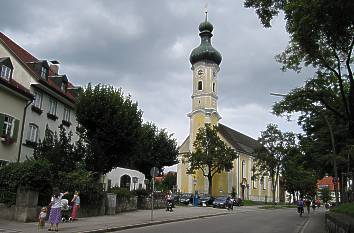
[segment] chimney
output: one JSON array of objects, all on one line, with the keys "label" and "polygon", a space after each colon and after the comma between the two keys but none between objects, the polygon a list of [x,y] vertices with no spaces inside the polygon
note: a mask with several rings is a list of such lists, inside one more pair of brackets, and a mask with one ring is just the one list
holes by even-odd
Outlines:
[{"label": "chimney", "polygon": [[51,64],[50,66],[50,70],[56,75],[57,75],[59,70],[59,66],[57,65]]},{"label": "chimney", "polygon": [[58,75],[59,68],[59,64],[61,63],[57,62],[59,61],[53,60],[49,62],[51,63],[50,66],[50,70],[56,75]]}]

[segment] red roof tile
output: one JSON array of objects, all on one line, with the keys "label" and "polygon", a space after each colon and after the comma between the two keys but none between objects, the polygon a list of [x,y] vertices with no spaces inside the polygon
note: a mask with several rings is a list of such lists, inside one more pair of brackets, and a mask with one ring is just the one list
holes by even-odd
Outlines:
[{"label": "red roof tile", "polygon": [[[42,80],[37,73],[33,71],[31,67],[27,65],[27,63],[34,62],[39,62],[39,60],[31,54],[17,44],[8,37],[1,32],[0,33],[0,41],[2,41],[4,45],[8,46],[7,47],[26,67],[32,71],[32,74],[36,79],[46,83],[46,84],[58,93],[67,98],[73,102],[75,102],[75,97],[69,92],[63,92],[59,86],[55,84],[53,80],[49,77],[47,81]],[[51,70],[50,70],[48,75],[57,75]],[[68,83],[68,87],[73,87],[73,86],[69,81]]]}]

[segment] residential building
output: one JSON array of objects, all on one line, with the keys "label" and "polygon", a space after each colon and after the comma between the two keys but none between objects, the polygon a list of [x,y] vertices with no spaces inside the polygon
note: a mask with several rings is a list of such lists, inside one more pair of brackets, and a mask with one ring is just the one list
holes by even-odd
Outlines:
[{"label": "residential building", "polygon": [[[201,41],[200,45],[191,52],[190,61],[192,66],[193,78],[192,110],[188,115],[190,122],[190,134],[185,140],[179,148],[179,163],[177,169],[177,186],[180,191],[186,193],[193,193],[197,191],[200,193],[207,193],[209,186],[208,179],[199,171],[192,175],[187,174],[188,164],[183,161],[183,155],[191,152],[195,149],[193,145],[199,128],[204,127],[206,123],[214,126],[218,126],[218,132],[219,136],[227,145],[235,150],[238,154],[238,158],[232,162],[233,166],[232,170],[215,174],[212,185],[213,189],[211,195],[217,196],[230,194],[234,190],[239,198],[259,201],[271,201],[272,194],[271,181],[271,177],[262,177],[254,178],[252,172],[256,166],[253,155],[254,150],[261,145],[258,141],[227,126],[220,123],[221,117],[217,110],[218,90],[218,74],[222,57],[220,53],[212,46],[211,41],[213,26],[207,19],[199,25]],[[276,201],[278,201],[279,193],[277,187],[276,194]]]},{"label": "residential building", "polygon": [[[0,58],[7,58],[12,63],[11,78],[12,82],[16,82],[31,93],[34,97],[33,101],[26,109],[24,126],[22,136],[22,141],[19,145],[20,155],[15,157],[20,161],[32,156],[35,147],[39,141],[44,139],[46,128],[53,132],[58,131],[60,125],[73,132],[73,141],[77,141],[76,129],[77,123],[75,115],[75,98],[79,89],[70,83],[67,76],[59,73],[59,63],[55,61],[39,60],[8,37],[0,32]],[[13,107],[13,101],[6,102],[10,108]],[[2,112],[3,105],[0,105],[0,112]],[[6,155],[0,154],[0,159]],[[6,75],[8,71],[4,71]]]},{"label": "residential building", "polygon": [[0,55],[0,142],[0,167],[9,162],[14,162],[18,160],[19,156],[21,143],[20,142],[21,135],[23,131],[23,124],[24,114],[33,97],[29,90],[17,82],[15,80],[14,68],[10,57],[7,57]]}]

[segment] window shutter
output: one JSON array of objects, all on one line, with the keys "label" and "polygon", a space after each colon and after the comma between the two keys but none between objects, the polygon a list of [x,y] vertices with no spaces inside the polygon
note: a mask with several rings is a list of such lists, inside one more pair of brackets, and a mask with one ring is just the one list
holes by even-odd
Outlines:
[{"label": "window shutter", "polygon": [[17,119],[15,119],[14,129],[12,139],[16,142],[17,140],[19,128],[19,123],[21,122]]},{"label": "window shutter", "polygon": [[2,133],[4,123],[5,115],[2,113],[0,113],[0,135],[1,137]]}]

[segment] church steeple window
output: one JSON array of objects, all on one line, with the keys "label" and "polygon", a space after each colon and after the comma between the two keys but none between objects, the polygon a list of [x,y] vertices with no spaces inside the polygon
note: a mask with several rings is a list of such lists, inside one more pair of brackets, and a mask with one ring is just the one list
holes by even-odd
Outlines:
[{"label": "church steeple window", "polygon": [[198,81],[198,90],[202,90],[203,88],[203,86],[202,81]]},{"label": "church steeple window", "polygon": [[212,88],[214,93],[215,91],[215,82],[213,82],[213,87]]}]

